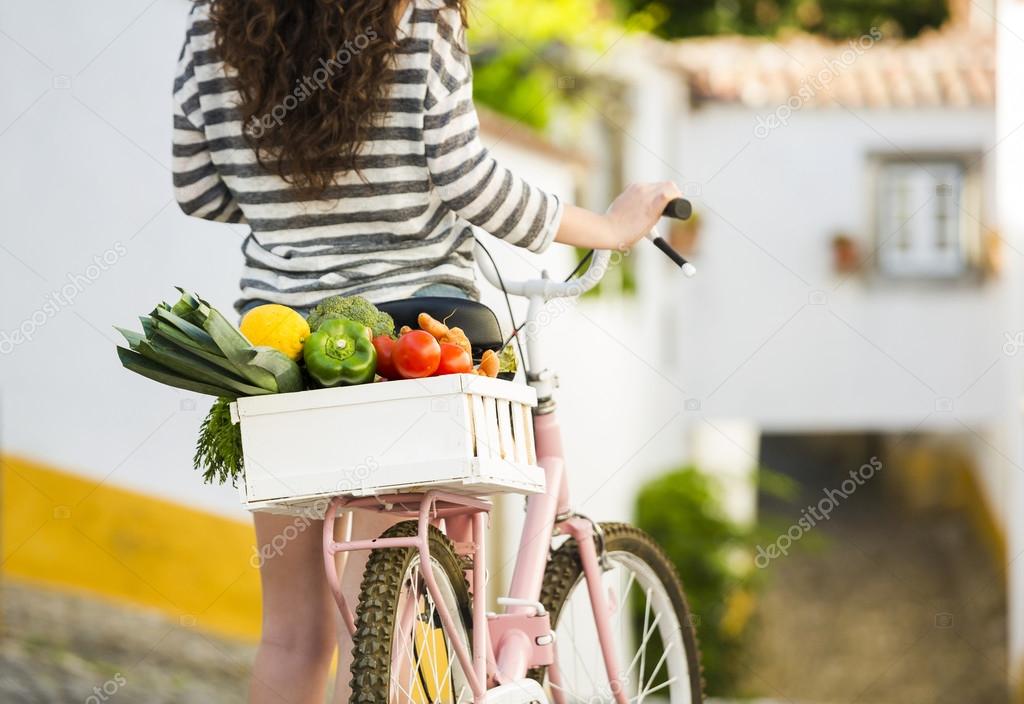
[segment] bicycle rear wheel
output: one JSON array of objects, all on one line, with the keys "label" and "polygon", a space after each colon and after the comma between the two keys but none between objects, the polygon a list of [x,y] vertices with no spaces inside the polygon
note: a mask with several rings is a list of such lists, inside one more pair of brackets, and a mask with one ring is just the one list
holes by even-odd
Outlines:
[{"label": "bicycle rear wheel", "polygon": [[[681,583],[672,564],[650,536],[631,526],[617,523],[602,524],[608,568],[601,577],[609,607],[616,643],[621,683],[630,702],[670,702],[674,704],[701,704],[702,683],[697,642]],[[541,601],[549,611],[556,634],[556,665],[530,672],[544,686],[552,701],[568,704],[583,702],[590,704],[615,701],[606,672],[576,541],[570,539],[553,552],[545,573]]]},{"label": "bicycle rear wheel", "polygon": [[[361,586],[353,647],[352,682],[352,702],[363,704],[462,704],[473,701],[467,678],[452,648],[452,635],[444,628],[437,613],[437,606],[424,584],[419,552],[414,548],[387,548],[371,551]],[[471,604],[463,567],[447,538],[432,526],[429,535],[431,568],[445,604],[456,622],[459,638],[470,648]],[[417,522],[409,521],[396,524],[380,537],[400,537],[417,535]]]}]

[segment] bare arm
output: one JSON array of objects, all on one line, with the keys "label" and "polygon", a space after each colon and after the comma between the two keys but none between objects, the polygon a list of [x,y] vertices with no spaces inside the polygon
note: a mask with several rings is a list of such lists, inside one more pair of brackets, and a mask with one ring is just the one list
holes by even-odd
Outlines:
[{"label": "bare arm", "polygon": [[576,206],[565,205],[555,238],[556,242],[573,246],[594,249],[627,249],[645,236],[655,225],[669,201],[682,195],[674,183],[670,182],[632,184],[614,201],[605,214],[601,215]]}]

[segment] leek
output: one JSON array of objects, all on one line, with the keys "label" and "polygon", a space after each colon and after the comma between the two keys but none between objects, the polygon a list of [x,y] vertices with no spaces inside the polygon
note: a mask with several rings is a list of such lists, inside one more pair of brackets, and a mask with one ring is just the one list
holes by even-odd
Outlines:
[{"label": "leek", "polygon": [[117,328],[127,341],[128,347],[118,347],[118,354],[123,366],[133,372],[167,385],[228,399],[273,393],[299,391],[304,388],[301,372],[296,363],[277,350],[267,347],[255,347],[218,311],[193,293],[180,289],[181,297],[172,307],[164,303],[157,305],[149,317],[141,316],[142,333]]}]

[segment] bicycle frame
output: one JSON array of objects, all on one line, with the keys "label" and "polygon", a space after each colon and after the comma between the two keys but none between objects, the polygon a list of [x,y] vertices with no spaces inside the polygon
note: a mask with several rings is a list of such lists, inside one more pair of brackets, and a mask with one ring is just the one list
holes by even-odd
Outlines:
[{"label": "bicycle frame", "polygon": [[[628,704],[611,633],[611,610],[602,587],[602,556],[593,522],[571,512],[560,426],[552,406],[533,415],[537,460],[546,475],[546,492],[528,496],[525,523],[507,597],[498,600],[506,607],[503,614],[487,614],[485,589],[486,525],[492,505],[489,501],[439,491],[354,498],[336,497],[329,503],[323,528],[325,570],[330,587],[349,632],[355,634],[355,620],[341,589],[335,556],[349,551],[389,548],[417,548],[422,564],[430,565],[428,530],[444,521],[446,533],[460,553],[472,556],[472,650],[462,641],[430,568],[421,572],[472,692],[474,704],[518,703],[547,700],[539,684],[526,678],[529,668],[548,665],[552,683],[560,684],[550,618],[539,601],[552,535],[564,533],[577,541],[611,694],[619,704]],[[552,298],[579,295],[596,284],[606,272],[611,253],[597,252],[585,275],[570,283],[555,282],[545,278],[521,282],[502,282],[487,258],[477,257],[486,279],[509,293],[530,298],[525,336],[531,372],[528,380],[543,401],[551,398],[555,377],[544,365],[537,321],[544,304]],[[419,530],[415,537],[335,541],[335,520],[342,509],[371,509],[418,520]],[[555,704],[564,703],[558,686],[551,688]]]}]

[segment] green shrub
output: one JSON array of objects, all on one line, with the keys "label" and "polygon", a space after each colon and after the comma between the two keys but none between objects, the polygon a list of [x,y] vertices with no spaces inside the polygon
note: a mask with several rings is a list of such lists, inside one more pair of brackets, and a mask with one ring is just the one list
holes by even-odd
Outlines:
[{"label": "green shrub", "polygon": [[[680,574],[699,639],[707,691],[718,696],[737,695],[742,647],[749,634],[759,581],[750,555],[761,531],[755,527],[742,525],[727,516],[722,507],[720,488],[715,480],[692,466],[686,466],[654,479],[642,487],[636,501],[636,525],[649,534],[662,546]],[[784,496],[790,491],[786,480],[771,474],[771,493]]]}]

